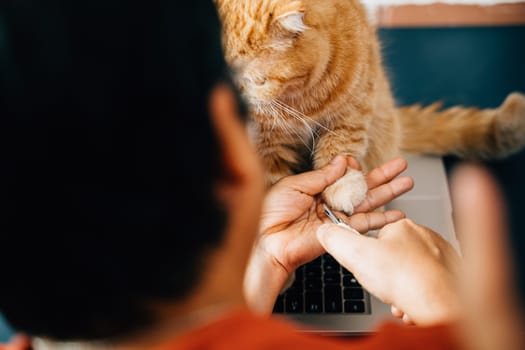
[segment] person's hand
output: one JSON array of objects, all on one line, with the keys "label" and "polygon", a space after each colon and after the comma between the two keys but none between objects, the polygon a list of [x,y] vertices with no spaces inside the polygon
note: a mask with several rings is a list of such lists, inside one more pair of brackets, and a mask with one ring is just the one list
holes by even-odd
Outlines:
[{"label": "person's hand", "polygon": [[376,238],[358,235],[333,224],[325,224],[318,229],[317,235],[324,248],[347,269],[352,272],[364,288],[387,304],[393,305],[393,315],[404,318],[405,322],[421,325],[430,325],[450,322],[457,319],[459,311],[459,299],[456,278],[460,260],[453,247],[438,234],[407,219],[383,227]]},{"label": "person's hand", "polygon": [[462,336],[467,349],[486,350],[525,350],[525,316],[519,298],[519,290],[516,281],[512,263],[512,251],[510,247],[504,201],[496,182],[485,169],[474,165],[466,165],[456,170],[452,178],[452,196],[457,230],[464,258],[463,272],[460,276],[461,301],[465,311],[460,323]]},{"label": "person's hand", "polygon": [[11,338],[11,339],[8,344],[0,345],[0,350],[26,350],[31,348],[31,344],[30,340],[26,337],[21,335],[16,335]]},{"label": "person's hand", "polygon": [[[275,299],[296,268],[314,259],[325,252],[314,234],[319,226],[328,221],[320,204],[319,195],[328,186],[343,176],[348,166],[359,168],[358,163],[351,158],[336,157],[331,163],[320,169],[284,178],[271,188],[264,201],[259,236],[256,242],[246,274],[245,283],[245,294],[248,303],[253,310],[263,313],[271,312]],[[408,177],[395,178],[408,166],[403,158],[397,158],[370,172],[366,175],[369,191],[364,202],[356,208],[355,213],[350,217],[337,213],[345,221],[361,232],[367,232],[403,218],[404,214],[399,211],[371,212],[413,188],[413,180]]]}]

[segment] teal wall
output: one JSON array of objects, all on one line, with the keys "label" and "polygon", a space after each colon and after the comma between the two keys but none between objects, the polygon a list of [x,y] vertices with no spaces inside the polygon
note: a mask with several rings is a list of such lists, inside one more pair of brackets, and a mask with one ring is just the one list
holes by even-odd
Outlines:
[{"label": "teal wall", "polygon": [[8,340],[9,339],[11,335],[11,331],[10,331],[1,315],[0,316],[0,342],[4,342]]},{"label": "teal wall", "polygon": [[525,27],[516,27],[432,28],[404,29],[383,29],[379,31],[387,71],[391,79],[395,96],[400,104],[427,103],[441,100],[447,105],[461,104],[485,107],[497,107],[509,92],[517,90],[525,92]]}]

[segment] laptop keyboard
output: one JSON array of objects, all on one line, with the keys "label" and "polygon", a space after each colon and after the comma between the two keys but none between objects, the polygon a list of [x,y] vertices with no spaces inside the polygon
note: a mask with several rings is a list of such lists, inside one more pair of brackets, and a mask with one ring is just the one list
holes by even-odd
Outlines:
[{"label": "laptop keyboard", "polygon": [[334,258],[326,254],[301,267],[296,270],[295,280],[291,287],[279,296],[274,307],[273,313],[299,314],[304,313],[312,314],[319,313],[327,313],[331,314],[344,313],[360,314],[369,313],[370,309],[369,302],[369,297],[351,273],[340,265]]}]

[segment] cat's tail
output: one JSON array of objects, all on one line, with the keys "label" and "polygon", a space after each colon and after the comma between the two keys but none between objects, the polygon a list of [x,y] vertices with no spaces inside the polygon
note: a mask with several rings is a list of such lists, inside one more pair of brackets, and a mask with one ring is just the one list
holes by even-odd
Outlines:
[{"label": "cat's tail", "polygon": [[511,93],[500,107],[495,109],[483,109],[456,107],[440,110],[441,104],[436,103],[424,108],[418,105],[399,108],[402,123],[403,135],[401,149],[406,152],[440,155],[451,154],[457,155],[463,158],[474,159],[502,158],[518,151],[525,145],[525,95],[518,93]]}]

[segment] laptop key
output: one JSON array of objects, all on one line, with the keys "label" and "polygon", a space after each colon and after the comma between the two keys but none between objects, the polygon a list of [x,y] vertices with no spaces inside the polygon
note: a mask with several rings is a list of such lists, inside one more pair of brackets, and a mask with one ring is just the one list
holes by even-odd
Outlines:
[{"label": "laptop key", "polygon": [[339,272],[340,270],[340,265],[336,262],[325,262],[323,266],[325,273],[330,273]]},{"label": "laptop key", "polygon": [[337,262],[335,258],[334,258],[330,255],[329,254],[325,254],[324,256],[323,254],[323,260],[326,262]]},{"label": "laptop key", "polygon": [[302,280],[304,277],[304,267],[302,266],[298,268],[295,272],[295,277],[296,281],[298,280]]},{"label": "laptop key", "polygon": [[341,290],[339,286],[325,286],[324,291],[324,298],[325,312],[330,313],[338,313],[342,312],[342,301]]},{"label": "laptop key", "polygon": [[304,290],[302,281],[297,281],[299,282],[295,282],[284,292],[291,294],[302,294],[303,290]]},{"label": "laptop key", "polygon": [[323,312],[322,295],[321,293],[315,292],[306,292],[305,295],[305,311],[308,313],[319,313]]},{"label": "laptop key", "polygon": [[310,266],[318,266],[320,267],[322,263],[322,257],[319,257],[315,259],[306,265],[307,267]]},{"label": "laptop key", "polygon": [[340,274],[336,273],[326,273],[323,277],[324,283],[330,285],[335,284],[339,286],[341,282],[341,278]]},{"label": "laptop key", "polygon": [[364,293],[362,289],[360,288],[345,288],[343,292],[345,301],[346,300],[350,299],[353,300],[360,300],[364,299]]},{"label": "laptop key", "polygon": [[283,313],[284,311],[284,299],[283,295],[279,295],[277,299],[273,309],[273,313]]},{"label": "laptop key", "polygon": [[305,278],[318,277],[320,277],[322,274],[322,270],[320,266],[311,266],[307,265],[305,269],[304,274]]},{"label": "laptop key", "polygon": [[303,306],[303,298],[302,294],[289,293],[291,294],[286,294],[285,301],[285,309],[286,313],[302,313],[304,309]]},{"label": "laptop key", "polygon": [[307,264],[300,267],[296,270],[296,278],[293,284],[284,294],[284,299],[279,297],[274,307],[274,312],[279,313],[283,308],[285,313],[296,314],[307,313],[311,314],[320,313],[325,313],[334,314],[343,312],[348,313],[364,313],[367,308],[363,290],[351,272],[342,267],[334,258],[326,254]]},{"label": "laptop key", "polygon": [[344,301],[344,312],[347,313],[364,313],[365,311],[365,305],[363,301],[357,301],[352,300],[348,301]]},{"label": "laptop key", "polygon": [[343,286],[348,287],[361,287],[359,283],[356,278],[352,275],[346,275],[348,276],[343,276]]},{"label": "laptop key", "polygon": [[309,278],[305,279],[304,284],[304,289],[308,291],[309,290],[320,291],[322,286],[322,282],[320,278],[321,277],[317,278]]}]

